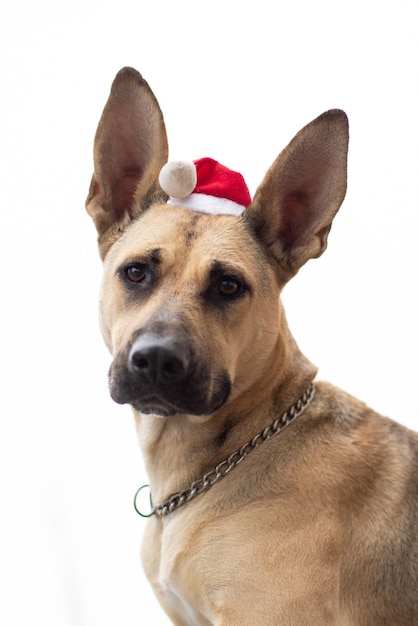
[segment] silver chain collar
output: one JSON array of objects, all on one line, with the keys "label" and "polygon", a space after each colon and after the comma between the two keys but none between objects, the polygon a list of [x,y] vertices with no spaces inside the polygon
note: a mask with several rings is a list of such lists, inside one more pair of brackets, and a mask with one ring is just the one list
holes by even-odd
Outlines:
[{"label": "silver chain collar", "polygon": [[134,506],[137,513],[142,517],[150,517],[155,514],[158,517],[163,517],[174,511],[189,502],[197,496],[206,491],[246,458],[250,453],[260,445],[280,433],[296,419],[310,404],[315,394],[315,388],[313,382],[306,391],[296,402],[271,424],[226,459],[221,462],[212,470],[208,472],[202,477],[196,480],[187,488],[179,492],[175,493],[158,505],[153,506],[150,494],[151,511],[145,514],[140,511],[137,505],[137,499],[141,491],[145,489],[149,489],[149,485],[143,485],[137,491],[134,498]]}]

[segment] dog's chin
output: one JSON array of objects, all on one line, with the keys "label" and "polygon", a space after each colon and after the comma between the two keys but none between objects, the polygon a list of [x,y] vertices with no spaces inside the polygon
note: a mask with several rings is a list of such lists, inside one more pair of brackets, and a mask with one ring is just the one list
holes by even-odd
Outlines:
[{"label": "dog's chin", "polygon": [[158,417],[165,418],[169,418],[180,412],[174,407],[168,405],[158,404],[145,404],[134,402],[130,404],[134,410],[140,413],[146,415],[152,415]]}]

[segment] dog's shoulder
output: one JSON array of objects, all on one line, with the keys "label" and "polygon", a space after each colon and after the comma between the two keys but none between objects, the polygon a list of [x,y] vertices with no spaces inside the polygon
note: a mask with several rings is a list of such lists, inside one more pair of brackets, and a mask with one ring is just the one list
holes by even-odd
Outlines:
[{"label": "dog's shoulder", "polygon": [[377,443],[382,442],[382,438],[393,438],[408,445],[418,447],[418,434],[388,417],[379,414],[362,401],[349,393],[327,382],[321,381],[316,383],[315,414],[339,430],[353,435],[358,431],[363,436],[368,433],[379,434]]},{"label": "dog's shoulder", "polygon": [[363,402],[329,383],[321,382],[317,384],[315,401],[310,409],[309,430],[317,450],[316,456],[323,472],[334,473],[334,481],[345,483],[344,492],[347,498],[352,491],[352,501],[361,506],[365,495],[372,494],[375,501],[381,493],[383,500],[379,505],[387,509],[389,503],[395,515],[396,503],[407,496],[418,513],[418,434],[387,417],[380,415]]}]

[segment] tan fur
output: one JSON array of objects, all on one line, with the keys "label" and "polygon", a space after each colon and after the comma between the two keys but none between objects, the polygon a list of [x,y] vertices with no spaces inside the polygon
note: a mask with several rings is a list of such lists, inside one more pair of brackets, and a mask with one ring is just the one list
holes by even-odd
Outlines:
[{"label": "tan fur", "polygon": [[[273,164],[242,217],[205,215],[169,205],[156,180],[168,154],[163,118],[152,92],[139,74],[127,67],[118,74],[97,131],[95,145],[95,171],[87,205],[97,227],[104,270],[101,304],[102,332],[113,359],[110,380],[111,393],[118,402],[132,403],[140,442],[149,475],[153,500],[156,504],[202,476],[272,422],[300,397],[316,374],[316,368],[303,356],[289,332],[279,296],[283,286],[307,260],[323,253],[331,223],[343,199],[346,187],[347,121],[342,111],[328,111],[302,130]],[[262,445],[208,491],[166,517],[149,519],[142,548],[143,566],[158,598],[175,626],[418,626],[418,435],[377,414],[356,399],[329,384],[317,382],[315,400],[287,430]],[[145,337],[159,345],[175,346],[187,367],[183,379],[158,389],[133,375],[132,356]],[[220,298],[218,287],[224,276],[238,277],[247,288],[234,300]],[[134,262],[145,270],[140,286],[127,282],[125,268]]]}]

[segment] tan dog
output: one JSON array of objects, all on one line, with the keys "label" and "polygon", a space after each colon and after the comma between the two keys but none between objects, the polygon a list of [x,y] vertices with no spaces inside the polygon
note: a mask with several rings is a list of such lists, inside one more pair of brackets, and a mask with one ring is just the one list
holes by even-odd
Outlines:
[{"label": "tan dog", "polygon": [[135,70],[127,68],[118,73],[95,137],[95,171],[86,207],[97,227],[104,272],[101,305],[102,334],[114,358],[110,374],[110,393],[117,402],[132,404],[156,513],[149,520],[141,552],[146,573],[165,611],[176,626],[411,626],[418,624],[418,435],[377,414],[356,399],[323,381],[310,387],[317,371],[299,350],[288,329],[279,296],[283,286],[309,258],[318,257],[325,249],[330,225],[345,195],[348,130],[345,113],[329,110],[304,128],[278,157],[255,194],[254,200],[241,216],[205,214],[169,204],[157,180],[167,157],[167,142],[162,113],[148,85]]}]

